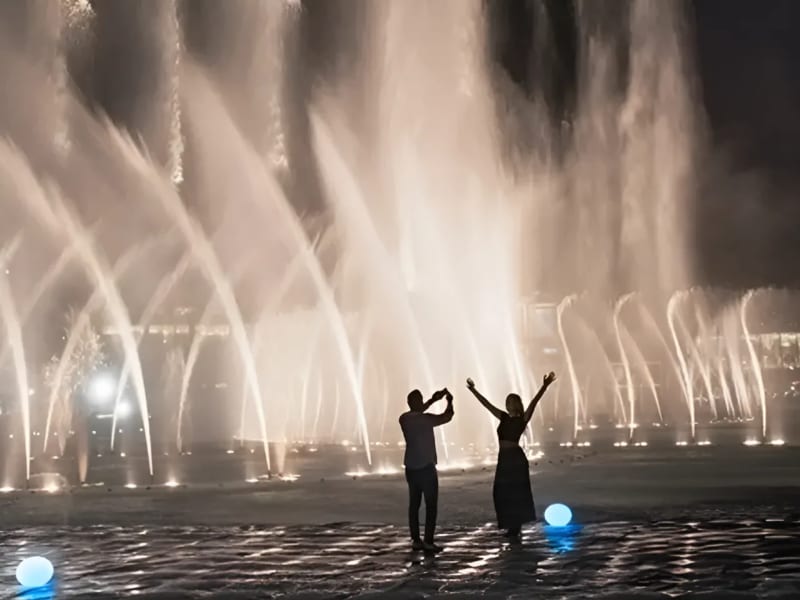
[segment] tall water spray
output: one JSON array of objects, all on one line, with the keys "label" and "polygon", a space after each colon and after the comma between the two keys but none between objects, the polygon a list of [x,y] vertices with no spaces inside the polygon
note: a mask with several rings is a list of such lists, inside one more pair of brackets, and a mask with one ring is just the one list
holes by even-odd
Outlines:
[{"label": "tall water spray", "polygon": [[93,247],[87,231],[65,205],[57,190],[53,188],[43,188],[31,169],[31,165],[14,149],[5,144],[0,144],[0,165],[6,169],[9,184],[17,198],[24,197],[25,207],[55,236],[64,236],[75,248],[81,264],[90,280],[101,292],[106,301],[108,310],[120,333],[125,354],[132,357],[134,368],[134,382],[147,448],[149,473],[153,475],[152,446],[150,440],[150,430],[146,391],[142,368],[132,333],[127,308],[107,269]]},{"label": "tall water spray", "polygon": [[7,278],[9,271],[7,266],[17,249],[21,240],[17,237],[0,251],[0,270],[4,273],[0,275],[0,312],[12,353],[16,382],[18,402],[21,410],[24,441],[25,473],[26,481],[30,479],[31,443],[31,426],[30,399],[27,369],[21,327],[13,296]]},{"label": "tall water spray", "polygon": [[573,404],[573,439],[576,438],[579,430],[579,421],[582,404],[580,386],[570,350],[566,338],[563,327],[563,316],[564,312],[574,301],[577,297],[573,295],[563,299],[557,308],[557,322],[558,332],[564,354],[569,375],[572,392]]},{"label": "tall water spray", "polygon": [[676,293],[669,299],[667,310],[667,318],[671,335],[674,345],[675,352],[679,362],[682,381],[689,412],[691,439],[695,440],[695,430],[696,426],[695,411],[695,402],[692,377],[678,335],[675,324],[676,312],[679,304],[685,296],[683,293]]},{"label": "tall water spray", "polygon": [[621,333],[620,314],[625,305],[631,298],[633,294],[629,293],[619,299],[614,307],[613,318],[613,322],[617,344],[623,366],[626,386],[626,393],[629,409],[628,419],[629,437],[632,439],[636,425],[635,406],[636,398],[630,364],[627,353],[624,346]]},{"label": "tall water spray", "polygon": [[658,415],[659,423],[663,423],[664,419],[656,383],[654,377],[646,359],[636,342],[636,340],[627,330],[623,330],[624,339],[632,350],[634,355],[634,359],[641,369],[650,390]]},{"label": "tall water spray", "polygon": [[[494,398],[513,390],[529,395],[544,361],[568,372],[573,412],[567,435],[577,438],[580,427],[605,411],[609,391],[631,437],[644,411],[633,380],[641,371],[660,413],[685,400],[695,438],[695,382],[700,377],[716,416],[747,415],[758,401],[766,436],[766,392],[745,315],[751,294],[737,308],[682,321],[682,309],[704,302],[704,291],[681,292],[693,283],[688,233],[700,123],[692,82],[687,30],[679,3],[635,0],[614,9],[592,0],[578,1],[571,26],[576,56],[559,56],[559,67],[574,75],[564,107],[550,106],[545,81],[557,47],[549,8],[538,13],[533,48],[537,77],[521,89],[498,63],[486,2],[479,0],[338,3],[344,29],[324,36],[309,35],[316,6],[293,3],[179,3],[169,0],[150,12],[132,4],[92,3],[68,12],[64,42],[74,84],[93,107],[90,112],[64,87],[55,112],[65,127],[35,127],[20,98],[34,98],[42,116],[55,101],[41,90],[52,71],[11,39],[8,79],[21,82],[3,110],[22,117],[0,149],[11,235],[35,226],[49,235],[42,253],[56,258],[60,267],[38,267],[36,252],[29,252],[31,278],[48,282],[30,288],[11,280],[8,296],[18,301],[17,332],[0,357],[31,361],[19,349],[38,333],[27,317],[41,295],[59,297],[72,264],[84,270],[92,301],[80,323],[102,308],[121,344],[121,374],[110,435],[115,446],[116,414],[129,378],[134,384],[153,473],[147,392],[164,383],[141,369],[151,323],[175,317],[174,297],[202,312],[208,302],[219,306],[188,328],[183,364],[176,358],[169,386],[176,398],[151,393],[179,413],[177,444],[193,433],[183,418],[195,378],[206,377],[198,361],[205,327],[223,328],[237,359],[224,376],[234,392],[211,409],[225,436],[258,439],[270,470],[270,440],[359,439],[370,464],[370,441],[398,441],[393,419],[409,386],[436,389],[473,375]],[[472,441],[483,447],[495,438],[493,424],[477,405],[466,404],[448,429],[444,455]],[[169,237],[162,256],[134,269],[136,285],[123,285],[112,266],[156,231]],[[555,332],[524,329],[520,307],[539,293],[564,295],[554,310]],[[751,392],[736,346],[745,335],[755,393]],[[48,21],[42,47],[57,53],[60,24]],[[631,289],[648,320],[638,329],[628,309]],[[615,343],[624,372],[625,398],[608,356]],[[66,149],[51,154],[48,141],[54,129],[66,132]],[[649,366],[653,352],[669,366],[656,382]],[[671,397],[667,391],[674,371],[681,392]],[[712,398],[718,379],[725,405]],[[203,277],[196,294],[195,268]],[[117,41],[126,52],[108,52]]]},{"label": "tall water spray", "polygon": [[[140,317],[138,325],[141,331],[138,340],[140,345],[149,327],[150,323],[170,293],[183,277],[191,265],[192,257],[191,252],[186,252],[173,270],[161,280]],[[132,363],[127,357],[123,363],[115,396],[110,435],[110,449],[114,451],[116,436],[118,415],[120,403],[127,387]],[[186,373],[185,364],[180,373]]]},{"label": "tall water spray", "polygon": [[748,350],[750,361],[749,361],[751,372],[756,381],[758,397],[761,415],[761,430],[762,438],[766,439],[767,429],[767,414],[766,393],[759,359],[754,346],[747,323],[747,309],[755,294],[755,290],[750,290],[745,295],[741,303],[740,313],[741,327]]},{"label": "tall water spray", "polygon": [[[59,360],[53,379],[53,383],[48,400],[48,407],[43,440],[43,453],[47,450],[51,428],[52,419],[58,396],[64,394],[72,394],[73,390],[64,385],[64,381],[71,363],[74,359],[73,355],[80,342],[85,330],[90,326],[92,313],[102,306],[103,300],[102,289],[98,287],[93,292],[73,322]],[[146,249],[143,244],[142,246],[135,246],[129,249],[117,262],[109,275],[114,279],[130,268]],[[130,362],[134,362],[131,357]]]}]

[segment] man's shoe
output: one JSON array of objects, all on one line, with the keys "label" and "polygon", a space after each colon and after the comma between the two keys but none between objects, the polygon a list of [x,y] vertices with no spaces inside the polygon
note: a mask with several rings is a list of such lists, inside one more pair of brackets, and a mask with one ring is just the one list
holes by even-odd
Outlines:
[{"label": "man's shoe", "polygon": [[425,553],[430,555],[440,553],[443,549],[443,548],[433,543],[423,543],[423,549]]},{"label": "man's shoe", "polygon": [[415,551],[420,551],[424,550],[425,546],[425,544],[420,540],[413,540],[412,545],[412,550]]}]

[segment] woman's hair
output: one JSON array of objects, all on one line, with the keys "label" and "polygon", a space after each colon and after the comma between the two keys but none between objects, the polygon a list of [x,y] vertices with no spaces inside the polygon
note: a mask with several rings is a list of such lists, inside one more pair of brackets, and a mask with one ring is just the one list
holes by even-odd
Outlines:
[{"label": "woman's hair", "polygon": [[520,415],[524,413],[524,409],[521,397],[515,393],[509,393],[506,398],[506,408],[508,413],[513,415],[518,413]]}]

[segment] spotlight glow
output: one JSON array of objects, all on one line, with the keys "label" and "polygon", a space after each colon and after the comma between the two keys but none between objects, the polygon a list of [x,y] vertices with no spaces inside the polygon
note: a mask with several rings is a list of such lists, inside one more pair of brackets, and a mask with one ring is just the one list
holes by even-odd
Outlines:
[{"label": "spotlight glow", "polygon": [[128,489],[136,489],[137,487],[138,486],[134,483],[129,483],[124,486]]},{"label": "spotlight glow", "polygon": [[385,466],[377,469],[377,474],[382,475],[394,475],[400,473],[399,469],[391,466]]},{"label": "spotlight glow", "polygon": [[118,419],[123,419],[129,416],[132,412],[132,408],[130,402],[126,400],[122,400],[119,404],[116,411],[116,415]]},{"label": "spotlight glow", "polygon": [[0,493],[9,493],[14,491],[14,488],[9,486],[2,486],[4,487],[0,487]]},{"label": "spotlight glow", "polygon": [[90,399],[97,404],[104,404],[110,400],[115,394],[117,383],[111,375],[106,373],[95,376],[89,384],[88,393]]},{"label": "spotlight glow", "polygon": [[544,513],[544,518],[548,525],[555,527],[563,527],[569,524],[572,519],[572,512],[570,508],[564,504],[560,503],[554,503],[547,507]]},{"label": "spotlight glow", "polygon": [[786,442],[782,439],[774,439],[769,442],[771,446],[783,446]]},{"label": "spotlight glow", "polygon": [[39,556],[25,558],[18,566],[16,570],[16,576],[17,580],[23,588],[30,589],[34,589],[43,587],[49,583],[53,577],[54,571],[52,564],[47,558]]},{"label": "spotlight glow", "polygon": [[744,445],[749,447],[762,445],[761,444],[761,443],[758,439],[750,438],[743,442]]},{"label": "spotlight glow", "polygon": [[462,462],[458,462],[448,463],[441,465],[436,466],[437,471],[444,472],[456,470],[466,470],[472,468],[473,465],[468,462],[464,461]]},{"label": "spotlight glow", "polygon": [[171,479],[163,484],[167,487],[171,488],[175,488],[179,486],[179,484],[175,479]]}]

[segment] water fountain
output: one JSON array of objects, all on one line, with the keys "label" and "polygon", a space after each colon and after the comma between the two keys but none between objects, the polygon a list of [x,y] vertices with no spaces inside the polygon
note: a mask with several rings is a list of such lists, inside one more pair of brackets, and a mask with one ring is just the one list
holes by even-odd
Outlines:
[{"label": "water fountain", "polygon": [[[409,385],[430,391],[446,385],[457,394],[458,419],[441,433],[442,455],[455,462],[483,460],[494,444],[493,422],[460,389],[469,375],[497,399],[513,389],[529,397],[549,368],[563,372],[563,392],[547,398],[527,444],[583,444],[605,426],[613,442],[642,445],[655,428],[670,428],[669,442],[705,441],[710,423],[739,422],[743,440],[771,441],[771,407],[764,367],[766,345],[752,327],[776,291],[724,292],[694,288],[688,231],[701,123],[683,15],[677,3],[640,0],[627,3],[613,23],[596,2],[575,2],[575,105],[555,124],[542,85],[520,94],[494,59],[484,4],[478,0],[405,0],[361,5],[365,33],[340,65],[320,67],[312,49],[298,49],[310,8],[296,2],[269,2],[253,11],[221,2],[210,16],[171,1],[149,16],[108,5],[95,15],[90,3],[64,2],[64,17],[42,30],[58,58],[43,61],[13,36],[0,48],[0,74],[20,84],[0,98],[13,123],[0,116],[0,202],[6,218],[0,230],[6,276],[0,287],[0,373],[16,390],[3,407],[5,460],[0,485],[20,487],[40,465],[56,432],[61,455],[73,426],[52,427],[53,408],[62,396],[79,407],[87,382],[63,384],[83,331],[96,326],[116,380],[111,414],[79,417],[95,419],[82,473],[91,481],[93,460],[114,460],[131,486],[136,480],[174,481],[182,460],[203,463],[202,451],[248,461],[248,480],[293,469],[323,444],[341,449],[352,472],[397,462],[399,431],[394,425]],[[102,54],[114,24],[129,17],[135,22],[129,50],[152,60],[153,90],[129,81],[134,100],[88,104],[84,53]],[[48,333],[70,305],[82,306],[71,334],[59,342]],[[538,306],[553,331],[542,333],[522,319],[525,306]],[[43,401],[40,371],[56,355],[55,385]],[[136,397],[136,414],[122,419],[120,407],[127,396]],[[54,115],[57,127],[34,127],[40,113]],[[54,72],[73,78],[53,92]],[[24,110],[33,96],[38,110]]]}]

